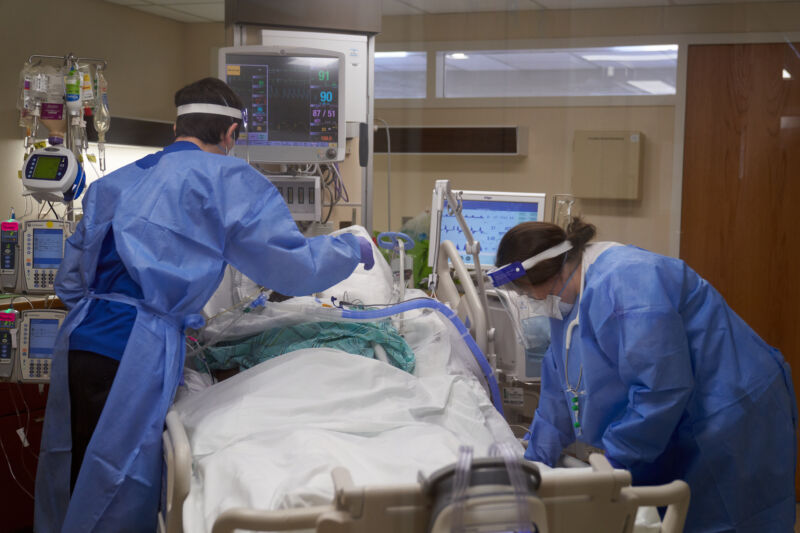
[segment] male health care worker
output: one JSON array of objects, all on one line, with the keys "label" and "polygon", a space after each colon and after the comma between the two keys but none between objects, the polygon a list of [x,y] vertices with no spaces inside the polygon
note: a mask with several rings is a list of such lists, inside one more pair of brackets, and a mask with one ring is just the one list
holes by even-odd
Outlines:
[{"label": "male health care worker", "polygon": [[526,295],[525,321],[549,317],[552,342],[543,362],[541,395],[532,426],[526,458],[554,465],[565,447],[577,440],[604,450],[612,465],[631,471],[635,485],[662,484],[683,478],[690,486],[691,496],[685,532],[792,533],[795,516],[794,478],[797,447],[797,411],[789,368],[778,350],[769,346],[733,311],[714,288],[680,260],[613,243],[589,243],[595,234],[595,227],[576,218],[566,231],[554,224],[527,222],[514,227],[504,236],[498,248],[496,264],[504,266],[490,274],[498,290],[513,289]]},{"label": "male health care worker", "polygon": [[305,238],[297,228],[280,194],[270,182],[240,158],[227,157],[242,126],[242,102],[223,81],[207,77],[176,92],[176,142],[95,182],[86,193],[83,218],[67,242],[62,264],[56,278],[56,292],[70,310],[57,339],[36,483],[35,529],[38,533],[65,532],[155,532],[162,473],[161,435],[166,414],[182,375],[184,356],[184,327],[197,326],[198,314],[219,283],[228,262],[261,285],[288,295],[305,295],[326,289],[347,277],[361,261],[369,268],[374,262],[370,243],[355,236]]}]

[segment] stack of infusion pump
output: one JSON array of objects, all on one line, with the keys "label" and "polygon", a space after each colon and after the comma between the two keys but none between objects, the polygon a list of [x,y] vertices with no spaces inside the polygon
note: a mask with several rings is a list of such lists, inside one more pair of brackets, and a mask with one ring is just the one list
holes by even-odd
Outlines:
[{"label": "stack of infusion pump", "polygon": [[27,294],[53,294],[55,276],[63,258],[66,240],[73,232],[73,222],[58,220],[38,220],[24,221],[9,220],[0,223],[0,281],[2,292],[13,292]]},{"label": "stack of infusion pump", "polygon": [[66,315],[66,311],[50,309],[37,309],[18,312],[12,309],[0,311],[0,381],[9,381],[27,383],[46,383],[50,381],[53,353],[58,332]]}]

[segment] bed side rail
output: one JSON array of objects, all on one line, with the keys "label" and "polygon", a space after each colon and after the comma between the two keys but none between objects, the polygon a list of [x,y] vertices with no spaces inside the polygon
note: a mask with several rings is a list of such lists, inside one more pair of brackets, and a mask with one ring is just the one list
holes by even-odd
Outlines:
[{"label": "bed side rail", "polygon": [[183,504],[190,490],[192,459],[190,444],[183,425],[177,412],[170,410],[166,418],[166,428],[162,436],[163,447],[167,473],[167,478],[165,500],[165,507],[159,514],[159,530],[171,533],[182,533],[183,529],[182,518]]}]

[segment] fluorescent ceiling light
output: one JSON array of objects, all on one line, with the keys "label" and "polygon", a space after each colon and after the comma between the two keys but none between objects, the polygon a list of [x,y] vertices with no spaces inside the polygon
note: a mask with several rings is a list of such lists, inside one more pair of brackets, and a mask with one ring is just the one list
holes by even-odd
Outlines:
[{"label": "fluorescent ceiling light", "polygon": [[585,60],[593,62],[624,62],[647,61],[668,61],[675,60],[678,56],[675,54],[637,54],[633,55],[629,54],[591,54],[580,56]]},{"label": "fluorescent ceiling light", "polygon": [[632,46],[621,46],[613,47],[613,50],[624,52],[678,52],[678,44],[669,44],[667,45],[654,45]]},{"label": "fluorescent ceiling light", "polygon": [[660,80],[634,80],[632,81],[627,81],[628,84],[655,95],[671,95],[676,93],[675,87],[672,86]]},{"label": "fluorescent ceiling light", "polygon": [[457,53],[448,54],[447,57],[451,59],[459,60],[468,59],[468,55],[464,53],[460,52],[455,52]]},{"label": "fluorescent ceiling light", "polygon": [[404,58],[408,56],[408,52],[404,51],[388,51],[386,52],[375,52],[374,56],[376,59],[389,58]]},{"label": "fluorescent ceiling light", "polygon": [[788,70],[784,69],[782,71],[782,78],[785,79],[792,79],[791,73]]}]

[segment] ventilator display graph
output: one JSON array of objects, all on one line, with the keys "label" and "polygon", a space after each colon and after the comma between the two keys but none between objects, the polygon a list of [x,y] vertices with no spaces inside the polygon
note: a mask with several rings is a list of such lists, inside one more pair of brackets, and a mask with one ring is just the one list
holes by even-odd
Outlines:
[{"label": "ventilator display graph", "polygon": [[[462,212],[468,226],[474,237],[481,245],[480,261],[482,267],[494,266],[497,248],[504,234],[511,228],[520,223],[539,220],[539,204],[529,202],[462,200]],[[440,241],[448,240],[454,243],[462,259],[467,266],[474,266],[473,256],[465,252],[466,239],[455,217],[447,212],[447,200],[442,215]]]},{"label": "ventilator display graph", "polygon": [[337,58],[294,56],[262,56],[239,54],[227,54],[226,81],[243,101],[248,113],[248,123],[247,134],[239,137],[237,144],[259,146],[296,146],[325,147],[337,142],[338,118],[339,111],[338,98],[339,87],[338,78],[339,66]]}]

